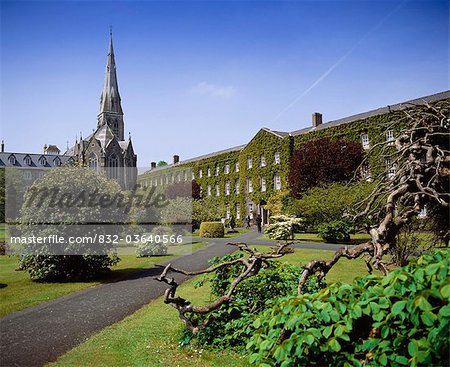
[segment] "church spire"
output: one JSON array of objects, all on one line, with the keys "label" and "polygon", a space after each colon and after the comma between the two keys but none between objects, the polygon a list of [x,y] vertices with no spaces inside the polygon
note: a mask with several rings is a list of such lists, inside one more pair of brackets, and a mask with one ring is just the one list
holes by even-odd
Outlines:
[{"label": "church spire", "polygon": [[110,33],[109,48],[107,58],[105,77],[100,99],[100,109],[98,117],[98,127],[107,123],[119,140],[123,140],[124,129],[123,124],[123,111],[121,105],[121,101],[118,86],[112,36],[112,31],[110,28]]}]

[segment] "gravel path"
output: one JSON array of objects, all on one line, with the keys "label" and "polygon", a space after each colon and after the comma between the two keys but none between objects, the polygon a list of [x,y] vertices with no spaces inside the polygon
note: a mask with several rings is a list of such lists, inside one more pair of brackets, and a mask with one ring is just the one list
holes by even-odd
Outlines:
[{"label": "gravel path", "polygon": [[[153,279],[161,272],[160,268],[154,267],[137,271],[133,277],[122,281],[98,285],[6,316],[0,319],[0,363],[2,367],[16,366],[27,367],[40,366],[57,359],[57,357],[81,343],[100,330],[123,319],[151,301],[162,295],[167,286]],[[214,240],[207,246],[191,254],[170,261],[174,266],[192,271],[206,268],[208,260],[215,256],[222,256],[235,250],[233,246],[225,246],[225,242],[246,242],[253,245],[273,245],[274,241],[260,241],[254,240],[261,235],[256,232],[249,232],[232,239]],[[299,244],[294,247],[316,249],[333,250],[339,246],[335,245],[313,244]],[[188,278],[179,274],[176,278],[181,281]]]}]

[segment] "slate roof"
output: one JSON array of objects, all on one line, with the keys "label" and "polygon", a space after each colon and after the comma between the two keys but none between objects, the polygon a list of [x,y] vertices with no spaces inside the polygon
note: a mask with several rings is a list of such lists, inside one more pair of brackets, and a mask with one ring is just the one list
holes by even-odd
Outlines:
[{"label": "slate roof", "polygon": [[60,166],[58,165],[58,158],[62,165],[73,160],[73,157],[65,155],[45,154],[26,153],[4,152],[0,152],[0,167],[8,167],[27,168],[31,169],[48,168]]},{"label": "slate roof", "polygon": [[450,98],[450,91],[445,91],[439,93],[415,99],[384,107],[358,114],[350,116],[340,119],[327,122],[319,125],[315,128],[309,127],[290,132],[293,137],[294,136],[306,133],[311,131],[323,129],[363,119],[370,117],[404,109],[416,105],[421,105],[441,100]]}]

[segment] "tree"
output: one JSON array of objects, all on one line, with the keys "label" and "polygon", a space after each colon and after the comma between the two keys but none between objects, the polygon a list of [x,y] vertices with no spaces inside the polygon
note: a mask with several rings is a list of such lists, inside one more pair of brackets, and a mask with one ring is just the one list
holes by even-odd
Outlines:
[{"label": "tree", "polygon": [[[10,229],[19,232],[20,237],[34,237],[61,236],[66,242],[62,243],[46,242],[35,242],[26,245],[22,252],[26,254],[24,261],[25,266],[28,270],[32,279],[49,281],[62,280],[75,280],[92,278],[107,270],[119,261],[117,256],[111,255],[112,243],[106,239],[108,229],[120,233],[122,227],[119,223],[126,223],[128,216],[128,212],[125,207],[118,204],[119,200],[124,203],[126,197],[117,182],[86,168],[74,167],[60,167],[51,170],[41,179],[34,182],[30,189],[25,194],[24,203],[20,212],[20,227]],[[80,242],[71,240],[88,239]]]},{"label": "tree", "polygon": [[157,165],[159,167],[163,166],[167,166],[169,164],[165,161],[162,160],[158,162]]},{"label": "tree", "polygon": [[[364,255],[368,255],[366,263],[370,273],[373,266],[384,274],[388,274],[388,267],[383,258],[386,254],[395,250],[397,237],[403,227],[409,224],[426,207],[440,207],[448,212],[450,204],[449,186],[450,182],[450,116],[450,101],[443,101],[432,106],[428,104],[411,110],[405,110],[405,115],[401,121],[393,121],[397,124],[406,123],[407,127],[395,141],[395,148],[388,142],[381,143],[371,149],[368,155],[381,148],[378,160],[387,160],[391,163],[377,179],[378,184],[369,196],[364,209],[352,219],[357,220],[362,217],[374,217],[378,223],[367,228],[372,240],[349,249],[346,247],[338,249],[330,261],[316,260],[309,263],[305,268],[299,283],[298,289],[299,293],[309,276],[317,273],[319,281],[323,279],[329,271],[341,258],[354,259]],[[385,203],[383,210],[379,210],[378,206],[374,205],[382,197]],[[449,227],[448,222],[444,226],[448,237]]]},{"label": "tree", "polygon": [[327,138],[323,138],[307,142],[298,149],[294,151],[290,163],[290,168],[288,178],[288,183],[292,193],[295,198],[301,197],[302,193],[310,188],[332,182],[346,182],[353,178],[354,173],[364,158],[363,150],[361,144],[344,139],[334,140]]},{"label": "tree", "polygon": [[[290,205],[288,210],[292,215],[301,216],[305,218],[309,226],[316,227],[322,223],[340,220],[344,218],[350,219],[350,216],[356,214],[355,209],[374,189],[376,183],[364,182],[350,183],[352,184],[337,183],[333,183],[323,187],[314,187],[305,192],[300,199],[293,200]],[[359,222],[354,224],[358,226]]]}]

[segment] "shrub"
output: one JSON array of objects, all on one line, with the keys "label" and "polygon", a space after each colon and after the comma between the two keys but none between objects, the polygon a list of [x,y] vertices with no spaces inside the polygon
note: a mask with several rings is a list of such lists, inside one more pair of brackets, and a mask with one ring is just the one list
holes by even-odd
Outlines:
[{"label": "shrub", "polygon": [[[298,285],[298,280],[302,271],[301,267],[278,261],[272,261],[262,265],[260,272],[256,275],[247,279],[240,283],[233,297],[233,301],[227,304],[223,304],[219,309],[204,317],[210,320],[209,324],[195,335],[195,340],[199,343],[214,349],[225,350],[231,348],[238,350],[243,348],[247,339],[251,336],[246,332],[257,315],[266,308],[274,301],[280,297],[295,293]],[[235,277],[239,275],[242,268],[238,265],[217,270],[214,276],[210,280],[212,297],[220,297],[225,295]],[[243,253],[235,253],[219,258],[215,258],[210,261],[212,265],[242,257]],[[312,277],[304,291],[314,292],[319,290],[316,280]],[[206,277],[198,284],[202,285]]]},{"label": "shrub", "polygon": [[350,233],[352,232],[353,228],[348,222],[340,220],[336,221],[332,221],[327,223],[320,224],[317,228],[319,237],[320,237],[327,242],[332,243],[350,242]]},{"label": "shrub", "polygon": [[372,275],[357,279],[353,284],[334,284],[315,294],[285,298],[257,318],[248,333],[253,335],[246,347],[251,353],[250,362],[266,366],[415,366],[449,366],[448,346],[450,335],[450,277],[449,251],[437,251],[432,254],[424,255],[403,268],[396,269],[384,277]]},{"label": "shrub", "polygon": [[215,221],[219,221],[224,216],[225,212],[225,207],[223,203],[219,203],[209,198],[198,200],[193,200],[192,205],[192,225],[194,229],[199,229],[201,222]]},{"label": "shrub", "polygon": [[168,246],[164,243],[162,242],[148,241],[144,243],[140,242],[136,247],[136,256],[139,257],[157,256],[166,255],[168,252]]},{"label": "shrub", "polygon": [[[358,204],[367,198],[375,186],[374,183],[361,182],[354,184],[333,183],[325,187],[318,187],[312,188],[303,194],[301,199],[293,200],[289,206],[288,211],[292,215],[304,217],[308,225],[316,228],[319,224],[336,220],[340,220],[347,215],[357,214],[358,208]],[[357,226],[362,223],[356,223]]]},{"label": "shrub", "polygon": [[[87,236],[97,238],[94,234],[104,234],[104,227],[101,223],[119,223],[124,221],[128,214],[123,209],[115,207],[110,210],[102,209],[100,205],[93,205],[88,208],[83,198],[88,194],[97,197],[125,197],[117,181],[107,179],[103,174],[98,174],[91,169],[76,167],[60,167],[51,170],[42,178],[34,182],[31,188],[25,195],[25,203],[20,212],[20,222],[24,224],[22,235],[46,236],[47,234],[78,237]],[[107,271],[109,267],[120,261],[116,255],[105,255],[113,252],[112,244],[101,240],[99,235],[97,242],[70,243],[65,244],[63,249],[60,245],[46,242],[41,244],[35,243],[26,245],[24,253],[28,254],[22,261],[33,280],[48,281],[64,281],[89,279]],[[36,192],[52,192],[52,189],[61,194],[59,198],[60,204],[65,197],[65,205],[52,205],[51,200],[44,200],[38,205],[31,199]],[[26,225],[30,223],[48,223],[59,223],[50,228],[44,225],[38,226]],[[100,223],[97,225],[71,225],[75,223]],[[121,227],[117,225],[117,231],[121,232]]]},{"label": "shrub", "polygon": [[272,224],[266,226],[265,231],[268,235],[270,239],[279,240],[290,240],[294,239],[295,232],[300,232],[304,227],[304,219],[285,215],[278,215],[270,218]]},{"label": "shrub", "polygon": [[202,222],[200,226],[199,236],[201,237],[208,238],[223,238],[224,236],[224,227],[222,223],[220,222]]}]

